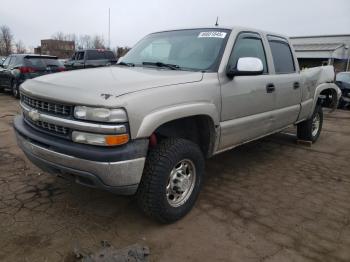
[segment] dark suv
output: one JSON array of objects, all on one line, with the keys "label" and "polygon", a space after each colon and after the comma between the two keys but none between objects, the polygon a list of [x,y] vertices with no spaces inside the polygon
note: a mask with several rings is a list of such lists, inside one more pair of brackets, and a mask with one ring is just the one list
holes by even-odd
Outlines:
[{"label": "dark suv", "polygon": [[111,65],[116,63],[117,61],[115,55],[112,51],[101,49],[91,49],[87,50],[83,50],[75,52],[70,60],[69,60],[64,64],[67,70],[78,69],[89,68],[105,66]]},{"label": "dark suv", "polygon": [[336,83],[342,92],[342,95],[339,102],[339,108],[344,108],[349,106],[350,104],[350,72],[341,72],[337,74],[336,79]]},{"label": "dark suv", "polygon": [[13,54],[8,56],[4,62],[0,66],[0,92],[6,89],[12,91],[13,95],[17,98],[19,98],[19,87],[25,80],[37,77],[43,75],[58,72],[64,71],[65,69],[63,64],[58,61],[57,57],[53,56],[40,55],[32,54]]}]

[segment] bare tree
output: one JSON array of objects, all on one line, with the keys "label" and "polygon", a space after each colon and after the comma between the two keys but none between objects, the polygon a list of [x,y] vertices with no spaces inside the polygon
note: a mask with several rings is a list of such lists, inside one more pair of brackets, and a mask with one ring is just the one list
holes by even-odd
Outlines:
[{"label": "bare tree", "polygon": [[95,35],[93,38],[92,42],[93,48],[98,49],[105,49],[105,42],[103,36],[101,36]]},{"label": "bare tree", "polygon": [[77,44],[78,49],[85,49],[92,48],[93,46],[93,45],[92,41],[91,36],[87,35],[83,35],[79,37],[78,46]]},{"label": "bare tree", "polygon": [[117,47],[113,50],[116,55],[117,58],[123,57],[131,48],[126,46],[127,47]]},{"label": "bare tree", "polygon": [[62,32],[57,32],[51,36],[53,38],[51,39],[58,40],[66,40],[66,34],[65,34]]},{"label": "bare tree", "polygon": [[0,54],[6,56],[12,53],[13,37],[13,35],[9,27],[5,25],[4,25],[0,27]]},{"label": "bare tree", "polygon": [[25,52],[27,51],[22,41],[20,40],[15,43],[16,53],[21,54],[27,53]]}]

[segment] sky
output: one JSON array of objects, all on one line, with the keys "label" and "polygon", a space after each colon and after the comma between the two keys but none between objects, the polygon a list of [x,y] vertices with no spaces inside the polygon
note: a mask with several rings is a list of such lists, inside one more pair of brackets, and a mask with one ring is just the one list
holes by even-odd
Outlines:
[{"label": "sky", "polygon": [[22,40],[27,47],[32,47],[40,45],[40,40],[49,38],[57,32],[72,33],[79,35],[102,35],[107,43],[108,35],[108,7],[111,11],[111,47],[120,46],[132,46],[142,37],[152,32],[174,28],[183,28],[201,26],[214,26],[217,15],[221,26],[232,26],[237,25],[251,27],[270,31],[290,36],[318,35],[327,34],[350,34],[350,0],[172,0],[128,0],[124,1],[116,0],[61,0],[57,1],[43,0],[18,0],[14,1],[0,0],[0,25],[7,25],[11,29],[16,41]]}]

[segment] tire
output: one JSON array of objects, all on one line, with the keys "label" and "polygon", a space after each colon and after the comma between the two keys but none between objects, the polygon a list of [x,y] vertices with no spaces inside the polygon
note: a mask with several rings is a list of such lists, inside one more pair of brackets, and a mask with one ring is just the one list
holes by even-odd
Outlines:
[{"label": "tire", "polygon": [[146,161],[143,175],[137,193],[137,202],[142,211],[152,218],[162,223],[171,223],[176,221],[183,217],[192,209],[200,191],[205,172],[205,164],[204,157],[198,145],[188,140],[177,138],[170,138],[161,141],[154,148],[150,150]]},{"label": "tire", "polygon": [[313,114],[311,118],[302,122],[297,125],[297,135],[298,139],[303,140],[309,141],[316,142],[320,135],[322,129],[323,121],[323,113],[321,105],[316,105],[316,107]]},{"label": "tire", "polygon": [[20,97],[19,87],[17,82],[13,81],[11,85],[12,89],[12,93],[15,98],[17,99],[21,98]]}]

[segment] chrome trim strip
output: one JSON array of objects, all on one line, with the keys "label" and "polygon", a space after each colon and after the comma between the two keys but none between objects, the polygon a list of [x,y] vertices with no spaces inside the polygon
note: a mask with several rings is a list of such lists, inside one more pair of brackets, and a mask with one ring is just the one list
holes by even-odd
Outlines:
[{"label": "chrome trim strip", "polygon": [[69,128],[74,130],[78,130],[97,133],[110,134],[118,134],[127,133],[126,125],[108,125],[98,124],[72,120],[53,116],[41,113],[36,109],[29,107],[21,102],[20,104],[24,114],[29,118],[29,112],[36,111],[37,121],[39,120],[45,122],[56,125]]},{"label": "chrome trim strip", "polygon": [[100,178],[103,182],[105,184],[109,186],[125,186],[139,184],[141,179],[145,161],[145,157],[117,162],[100,162],[83,159],[49,150],[30,142],[17,133],[17,141],[20,148],[27,154],[34,156],[36,159],[41,160],[64,167],[92,174]]}]

